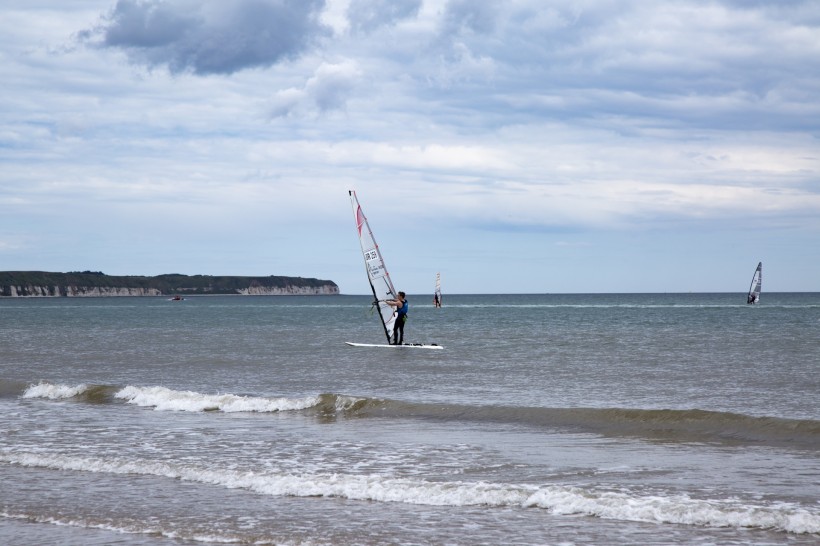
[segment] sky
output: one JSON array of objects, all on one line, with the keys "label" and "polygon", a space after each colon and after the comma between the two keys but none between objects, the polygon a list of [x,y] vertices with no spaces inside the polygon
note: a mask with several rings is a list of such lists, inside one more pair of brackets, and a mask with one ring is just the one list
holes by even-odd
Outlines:
[{"label": "sky", "polygon": [[171,0],[3,0],[0,15],[0,270],[99,271],[113,275],[193,274],[313,277],[335,281],[344,295],[369,292],[348,190],[356,190],[397,290],[431,295],[438,271],[446,293],[746,292],[758,261],[764,262],[763,291],[820,291],[820,3],[815,0],[673,0],[666,2],[603,0]]}]

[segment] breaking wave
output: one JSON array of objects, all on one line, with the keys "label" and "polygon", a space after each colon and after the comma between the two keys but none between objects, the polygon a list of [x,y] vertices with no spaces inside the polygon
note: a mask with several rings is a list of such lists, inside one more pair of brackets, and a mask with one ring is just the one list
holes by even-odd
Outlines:
[{"label": "breaking wave", "polygon": [[322,418],[397,418],[476,422],[504,423],[543,428],[595,433],[607,436],[631,436],[669,442],[712,442],[733,445],[764,445],[816,450],[820,448],[820,420],[749,416],[735,413],[694,409],[685,410],[612,408],[557,408],[418,403],[413,402],[332,394],[320,394],[301,397],[274,397],[232,394],[211,394],[171,389],[159,386],[147,387],[130,386],[122,387],[83,384],[74,386],[40,383],[26,388],[21,397],[57,400],[73,399],[83,402],[101,404],[123,402],[160,411],[213,412],[233,413],[242,412],[266,413],[304,411]]},{"label": "breaking wave", "polygon": [[73,398],[85,392],[89,388],[84,384],[73,386],[59,385],[55,385],[48,383],[41,383],[29,386],[23,394],[22,398],[45,398],[53,400]]},{"label": "breaking wave", "polygon": [[718,500],[693,498],[685,494],[667,495],[641,495],[621,488],[616,491],[598,488],[563,485],[523,485],[500,483],[454,481],[439,482],[372,475],[306,473],[296,474],[240,471],[175,462],[134,460],[27,453],[0,453],[0,461],[21,466],[100,473],[157,476],[233,489],[242,489],[265,495],[304,497],[333,497],[359,501],[390,502],[437,506],[484,506],[492,508],[540,508],[557,515],[584,515],[608,519],[716,527],[750,528],[774,530],[798,534],[820,534],[820,511],[789,503],[755,504],[736,499]]},{"label": "breaking wave", "polygon": [[232,394],[205,394],[192,391],[180,391],[157,386],[153,387],[127,386],[123,388],[101,385],[90,386],[83,384],[72,386],[41,383],[28,386],[22,394],[22,398],[41,398],[53,400],[75,399],[79,401],[94,403],[112,403],[117,400],[143,407],[151,407],[158,411],[184,411],[193,412],[218,411],[227,413],[244,412],[274,412],[303,410],[318,405],[321,399],[320,395],[297,398],[245,396]]},{"label": "breaking wave", "polygon": [[298,398],[276,398],[245,396],[230,394],[209,395],[190,391],[177,391],[162,387],[138,387],[128,386],[117,392],[114,396],[129,403],[144,407],[152,407],[158,411],[187,411],[191,412],[212,411],[219,411],[227,413],[240,412],[274,412],[300,410],[315,406],[319,403],[319,396],[313,396]]}]

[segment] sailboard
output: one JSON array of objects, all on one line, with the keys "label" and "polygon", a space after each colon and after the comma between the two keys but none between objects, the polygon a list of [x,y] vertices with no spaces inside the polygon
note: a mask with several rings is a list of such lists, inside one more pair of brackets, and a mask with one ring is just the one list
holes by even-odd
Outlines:
[{"label": "sailboard", "polygon": [[[349,194],[355,218],[360,244],[364,259],[365,267],[373,298],[372,306],[378,311],[377,315],[387,343],[385,346],[398,348],[405,347],[442,349],[442,346],[433,344],[415,344],[391,345],[397,313],[386,301],[396,299],[396,293],[379,247],[374,238],[373,233],[358,201],[355,191],[350,190]],[[383,346],[371,344],[355,344],[351,342],[345,342],[350,346]]]},{"label": "sailboard", "polygon": [[759,302],[762,282],[762,262],[759,262],[755,270],[747,297],[747,304],[755,304]]},{"label": "sailboard", "polygon": [[441,282],[440,273],[436,273],[436,280],[434,294],[433,303],[434,301],[434,307],[439,308],[442,306],[441,287]]},{"label": "sailboard", "polygon": [[752,283],[749,287],[749,292],[746,296],[746,303],[752,305],[760,301],[760,287],[763,281],[763,262],[758,262],[754,274],[752,277]]},{"label": "sailboard", "polygon": [[348,345],[354,347],[369,347],[392,348],[398,349],[407,348],[436,349],[443,349],[443,346],[436,344],[430,344],[408,343],[400,345],[384,344],[361,343],[351,342],[344,342]]}]

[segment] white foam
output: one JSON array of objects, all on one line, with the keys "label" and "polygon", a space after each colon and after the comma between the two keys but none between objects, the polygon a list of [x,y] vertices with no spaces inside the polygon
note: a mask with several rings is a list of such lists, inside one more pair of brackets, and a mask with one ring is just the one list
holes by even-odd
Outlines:
[{"label": "white foam", "polygon": [[343,411],[353,409],[357,403],[361,402],[365,399],[349,396],[340,395],[336,397],[335,408],[338,411]]},{"label": "white foam", "polygon": [[180,411],[199,412],[203,411],[242,412],[272,412],[302,410],[318,405],[320,401],[319,396],[312,396],[300,398],[274,398],[241,396],[230,394],[222,394],[212,395],[189,391],[178,391],[162,387],[141,387],[127,386],[115,394],[116,398],[124,399],[129,403],[144,407],[153,407],[158,411]]},{"label": "white foam", "polygon": [[722,500],[693,499],[685,495],[662,496],[643,495],[562,485],[540,486],[451,481],[447,482],[433,482],[416,479],[401,479],[372,475],[248,472],[158,461],[133,461],[116,458],[90,458],[0,451],[0,461],[27,466],[79,471],[160,476],[230,488],[243,489],[274,496],[321,497],[337,497],[345,499],[441,506],[469,506],[541,508],[558,515],[578,514],[617,520],[718,527],[769,529],[799,534],[820,534],[820,510],[783,503],[753,504],[736,499]]},{"label": "white foam", "polygon": [[22,396],[24,398],[46,398],[54,400],[59,399],[65,399],[74,397],[86,391],[88,387],[84,383],[76,386],[57,385],[46,383],[42,383],[29,386]]},{"label": "white foam", "polygon": [[784,503],[768,505],[751,505],[739,500],[715,500],[693,499],[685,495],[665,496],[638,496],[617,492],[601,492],[591,495],[587,491],[576,488],[550,488],[541,488],[529,498],[524,505],[548,509],[555,514],[583,514],[609,519],[646,522],[669,523],[710,527],[752,528],[769,529],[801,534],[820,533],[820,512]]},{"label": "white foam", "polygon": [[[99,522],[89,518],[66,518],[24,513],[15,513],[0,511],[0,517],[4,518],[22,520],[28,523],[42,523],[54,525],[105,531],[121,534],[157,535],[176,540],[199,542],[210,544],[214,543],[233,544],[246,542],[242,538],[217,534],[197,534],[185,535],[177,531],[165,530],[157,525],[141,525],[137,523],[118,525],[114,523]],[[279,546],[285,546],[293,543],[270,540],[257,540],[252,544],[259,545],[275,544]]]}]

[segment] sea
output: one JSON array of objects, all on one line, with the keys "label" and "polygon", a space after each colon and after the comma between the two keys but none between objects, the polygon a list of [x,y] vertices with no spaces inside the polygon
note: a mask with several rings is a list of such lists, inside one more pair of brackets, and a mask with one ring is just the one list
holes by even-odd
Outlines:
[{"label": "sea", "polygon": [[384,335],[368,296],[193,296],[180,302],[154,297],[0,298],[0,543],[11,545],[357,545],[596,544],[619,545],[817,545],[820,541],[820,293],[764,293],[758,305],[746,305],[746,294],[586,294],[444,295],[442,309],[434,308],[431,295],[411,295],[405,342],[439,344],[443,349],[350,347],[344,342],[384,343]]}]

